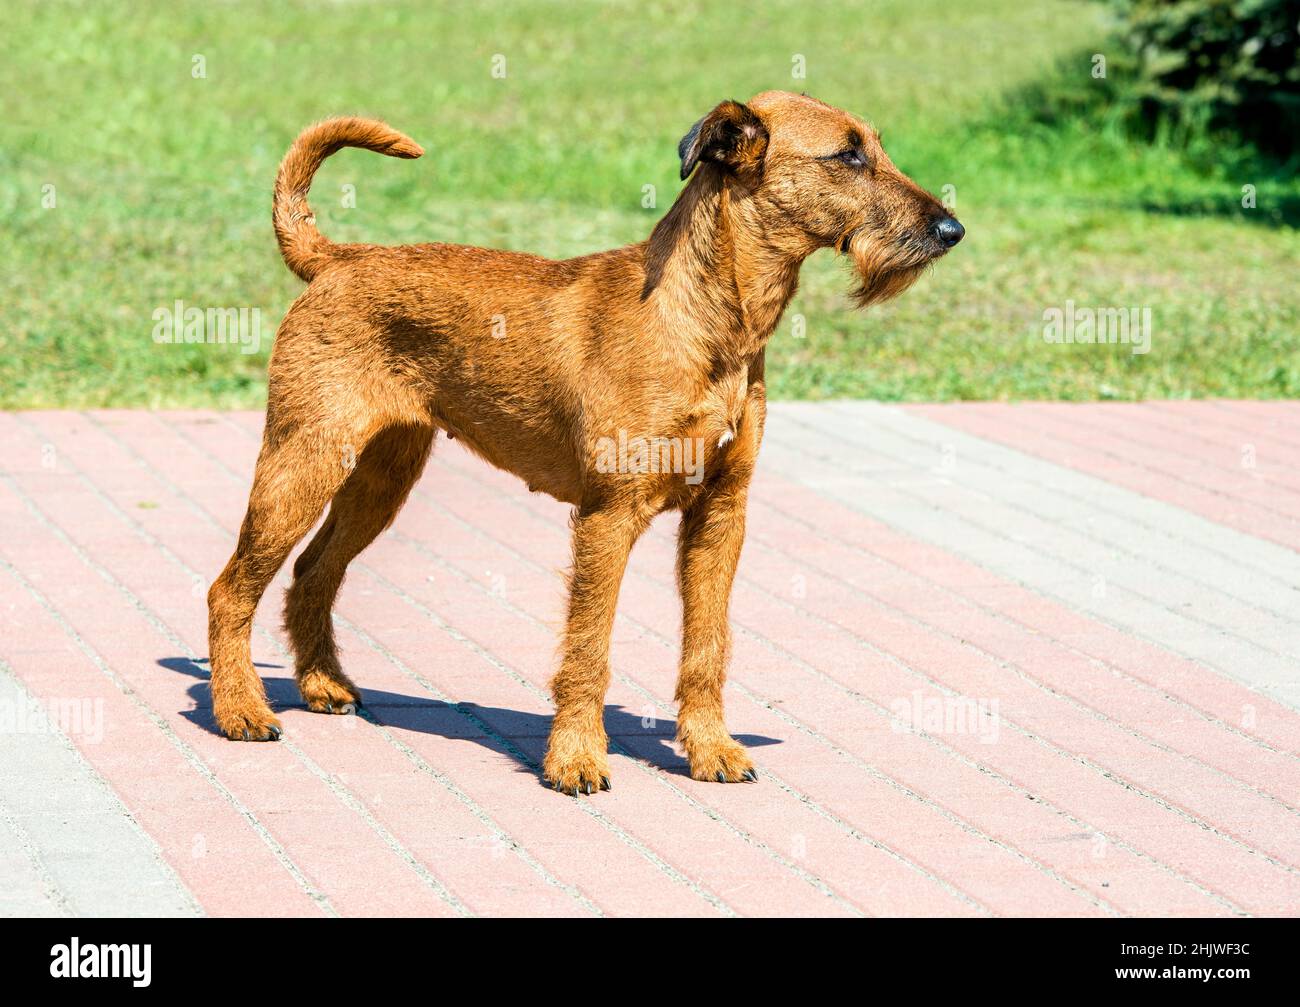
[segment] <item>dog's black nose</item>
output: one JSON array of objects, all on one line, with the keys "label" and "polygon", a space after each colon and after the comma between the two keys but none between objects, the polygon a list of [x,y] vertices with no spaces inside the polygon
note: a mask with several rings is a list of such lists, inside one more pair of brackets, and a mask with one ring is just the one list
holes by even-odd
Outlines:
[{"label": "dog's black nose", "polygon": [[964,228],[959,221],[951,217],[945,217],[938,220],[933,226],[933,231],[937,239],[947,247],[952,247],[961,241],[964,235]]}]

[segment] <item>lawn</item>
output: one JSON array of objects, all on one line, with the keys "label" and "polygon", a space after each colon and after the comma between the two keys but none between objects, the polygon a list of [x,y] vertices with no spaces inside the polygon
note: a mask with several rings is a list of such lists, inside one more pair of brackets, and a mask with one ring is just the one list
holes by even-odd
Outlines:
[{"label": "lawn", "polygon": [[[381,116],[425,146],[425,158],[406,163],[344,150],[319,173],[312,194],[321,229],[334,240],[466,242],[570,256],[641,239],[679,191],[675,143],[716,101],[774,87],[804,91],[873,119],[898,165],[935,193],[951,185],[968,238],[902,299],[863,313],[851,308],[843,266],[828,252],[815,255],[768,354],[772,394],[790,399],[847,396],[900,400],[1300,395],[1300,236],[1287,209],[1300,203],[1300,183],[1231,149],[1194,156],[1161,144],[1135,144],[1095,117],[1036,117],[1031,96],[1045,79],[1087,88],[1093,52],[1106,53],[1105,7],[1087,2],[879,0],[869,3],[530,2],[70,3],[21,0],[7,4],[0,74],[0,284],[0,407],[262,404],[267,346],[250,355],[233,346],[157,344],[152,336],[160,306],[259,308],[268,334],[302,286],[281,264],[269,221],[270,191],[278,159],[301,127],[322,116],[351,112]],[[1042,338],[1044,310],[1065,305],[1151,309],[1151,352],[1134,355],[1127,346],[1051,345]],[[1256,186],[1256,208],[1241,207],[1243,185]],[[655,207],[642,206],[647,185],[655,187]]]}]

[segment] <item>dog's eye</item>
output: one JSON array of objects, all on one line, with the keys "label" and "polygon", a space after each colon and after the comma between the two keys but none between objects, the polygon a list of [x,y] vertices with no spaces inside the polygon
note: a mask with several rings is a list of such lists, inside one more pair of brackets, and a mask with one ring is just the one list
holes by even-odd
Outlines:
[{"label": "dog's eye", "polygon": [[858,150],[850,149],[839,153],[835,156],[843,163],[854,168],[861,168],[866,167],[866,160]]}]

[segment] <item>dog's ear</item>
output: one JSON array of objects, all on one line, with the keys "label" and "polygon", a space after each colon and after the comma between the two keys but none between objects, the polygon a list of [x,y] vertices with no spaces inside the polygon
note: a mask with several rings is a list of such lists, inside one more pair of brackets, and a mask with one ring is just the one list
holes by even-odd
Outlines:
[{"label": "dog's ear", "polygon": [[721,103],[692,127],[679,143],[678,152],[681,159],[681,180],[687,179],[699,161],[704,160],[717,162],[736,172],[745,172],[758,167],[766,150],[768,134],[758,117],[744,104],[729,100]]}]

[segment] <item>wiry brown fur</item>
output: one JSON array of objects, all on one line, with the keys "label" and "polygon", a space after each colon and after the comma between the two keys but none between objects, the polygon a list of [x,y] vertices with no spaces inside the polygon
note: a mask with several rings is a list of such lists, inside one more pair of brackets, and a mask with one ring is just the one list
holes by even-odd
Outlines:
[{"label": "wiry brown fur", "polygon": [[[678,568],[684,611],[677,734],[697,780],[754,779],[752,761],[723,725],[722,696],[729,647],[728,602],[744,534],[746,496],[764,426],[764,348],[795,290],[801,262],[820,247],[845,248],[861,277],[864,303],[899,294],[945,248],[927,235],[944,208],[892,166],[870,127],[846,113],[806,97],[767,91],[746,105],[725,101],[693,128],[680,147],[686,187],[646,242],[557,263],[526,254],[441,244],[395,247],[332,244],[316,230],[305,193],[323,158],[347,145],[401,157],[419,157],[419,146],[375,120],[338,119],[312,126],[293,144],[276,179],[274,225],[287,265],[309,283],[279,329],[271,360],[265,437],[236,551],[209,594],[213,708],[220,730],[233,739],[265,740],[281,734],[249,655],[250,626],[259,598],[292,549],[330,504],[329,516],[296,563],[285,612],[301,694],[313,711],[351,713],[361,696],[338,662],[329,613],[349,562],[392,521],[424,466],[438,430],[454,435],[486,460],[574,507],[569,609],[559,670],[552,683],[557,708],[543,771],[556,788],[574,794],[609,785],[603,710],[614,609],[630,549],[653,517],[667,508],[681,511]],[[679,472],[603,473],[595,463],[599,439],[699,438],[705,449],[704,477],[696,484]],[[852,143],[867,163],[857,168],[833,156]]]}]

